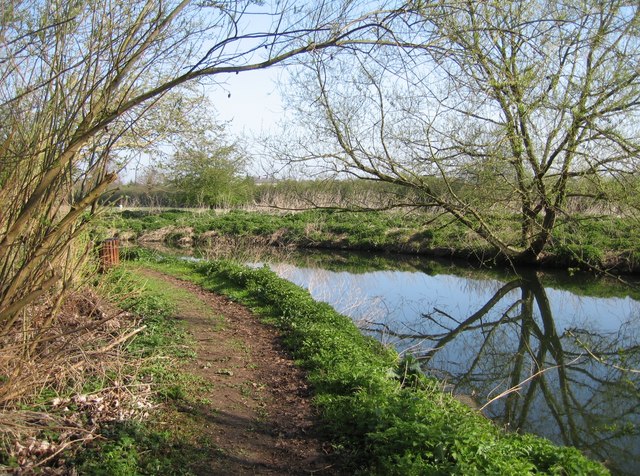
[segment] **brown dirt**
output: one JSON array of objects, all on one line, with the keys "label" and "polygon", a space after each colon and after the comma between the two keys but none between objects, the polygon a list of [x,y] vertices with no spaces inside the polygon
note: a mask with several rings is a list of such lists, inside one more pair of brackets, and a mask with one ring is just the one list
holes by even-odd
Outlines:
[{"label": "brown dirt", "polygon": [[199,377],[209,384],[200,399],[206,403],[185,405],[179,410],[187,415],[186,421],[195,424],[199,442],[204,442],[198,459],[191,471],[203,475],[266,475],[339,474],[330,451],[330,446],[316,435],[317,420],[310,402],[310,392],[302,372],[282,347],[276,330],[263,324],[246,308],[224,297],[208,292],[193,284],[150,270],[144,270],[145,274],[151,278],[164,280],[168,285],[189,293],[187,298],[178,299],[178,318],[183,320],[196,342],[197,358],[184,363],[184,370]]}]

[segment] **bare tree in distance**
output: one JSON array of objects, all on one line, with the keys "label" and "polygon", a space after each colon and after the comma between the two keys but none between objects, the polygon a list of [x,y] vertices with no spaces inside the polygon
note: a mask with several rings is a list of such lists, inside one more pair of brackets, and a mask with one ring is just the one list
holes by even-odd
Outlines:
[{"label": "bare tree in distance", "polygon": [[[164,133],[161,127],[175,111],[185,110],[178,93],[196,82],[211,86],[219,85],[227,74],[246,72],[283,63],[299,55],[376,39],[376,31],[401,10],[381,9],[369,14],[353,2],[323,2],[298,5],[294,2],[223,1],[219,2],[182,0],[129,2],[117,0],[44,0],[8,0],[0,9],[0,335],[10,332],[24,315],[22,310],[49,293],[63,297],[63,288],[74,286],[80,256],[88,254],[90,245],[80,252],[72,247],[84,230],[88,210],[117,176],[110,163],[126,157],[127,151],[139,150]],[[44,325],[52,321],[60,298],[53,305]],[[163,107],[163,113],[152,120],[157,107]]]},{"label": "bare tree in distance", "polygon": [[[640,146],[637,122],[640,106],[640,6],[627,0],[538,2],[466,1],[409,2],[408,11],[382,31],[377,48],[354,47],[337,52],[319,51],[303,59],[294,74],[288,99],[296,109],[306,137],[282,153],[288,163],[305,164],[317,173],[391,183],[412,191],[399,203],[444,212],[480,236],[504,258],[533,264],[542,258],[551,241],[554,228],[572,218],[572,201],[609,207],[617,200],[618,210],[635,206]],[[521,229],[517,235],[501,233],[503,228],[491,219],[495,212],[513,214]]]}]

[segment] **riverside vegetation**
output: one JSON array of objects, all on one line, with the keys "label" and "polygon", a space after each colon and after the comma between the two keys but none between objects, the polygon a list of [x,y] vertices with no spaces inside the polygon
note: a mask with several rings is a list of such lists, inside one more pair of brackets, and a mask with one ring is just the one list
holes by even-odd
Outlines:
[{"label": "riverside vegetation", "polygon": [[[378,227],[373,218],[342,223],[327,234],[314,222],[289,227],[311,245],[391,249],[471,256],[485,262],[513,259],[537,264],[555,258],[555,264],[618,272],[637,271],[637,236],[625,221],[582,215],[583,210],[628,215],[638,210],[638,137],[629,120],[638,116],[640,88],[638,34],[640,9],[626,0],[550,2],[312,2],[303,8],[292,2],[126,2],[118,1],[66,2],[41,0],[10,2],[0,16],[0,116],[0,408],[0,464],[32,473],[57,460],[51,471],[64,472],[68,450],[94,439],[115,421],[142,419],[156,398],[180,398],[168,371],[152,357],[171,345],[156,336],[172,336],[160,311],[147,318],[118,310],[112,302],[128,302],[115,283],[111,305],[95,291],[94,231],[91,225],[105,191],[118,179],[116,171],[137,157],[169,156],[169,166],[193,165],[168,172],[168,182],[199,194],[182,199],[206,206],[237,205],[250,198],[251,179],[242,179],[243,146],[225,139],[205,98],[211,86],[228,94],[218,78],[296,62],[296,78],[283,83],[291,110],[303,113],[270,156],[287,167],[308,164],[313,168],[290,171],[307,176],[337,171],[392,186],[379,209],[403,206],[448,213],[455,226],[439,215],[428,215],[425,223],[402,235],[402,223]],[[144,447],[137,451],[136,436],[129,433],[104,449],[97,466],[86,460],[76,462],[85,472],[120,474],[160,471]],[[232,194],[192,189],[192,177],[202,178],[212,161],[223,175],[207,174],[203,186],[234,183]],[[261,239],[272,244],[295,243],[285,226]],[[172,229],[173,238],[185,244],[192,237],[189,231]],[[434,463],[441,453],[439,447],[419,454]],[[475,241],[477,233],[499,251]]]},{"label": "riverside vegetation", "polygon": [[[199,387],[192,377],[178,371],[177,360],[193,356],[190,339],[185,330],[172,317],[175,296],[171,296],[161,287],[150,283],[143,287],[134,271],[117,269],[90,283],[81,296],[72,296],[61,306],[66,327],[54,326],[50,335],[46,335],[49,350],[48,361],[36,361],[38,368],[21,371],[22,380],[15,383],[29,388],[4,406],[0,419],[0,472],[20,474],[68,474],[72,467],[79,474],[127,475],[134,474],[176,474],[190,454],[181,455],[182,449],[177,443],[180,436],[163,430],[155,431],[148,421],[157,419],[157,404],[197,398]],[[67,339],[74,338],[74,352],[67,350]],[[29,386],[31,376],[38,382]]]},{"label": "riverside vegetation", "polygon": [[[280,246],[302,246],[357,249],[398,250],[411,253],[432,253],[436,246],[458,241],[453,240],[456,231],[436,226],[435,220],[425,226],[424,214],[399,214],[386,212],[350,213],[317,210],[298,213],[264,213],[237,211],[224,213],[210,211],[196,212],[181,210],[168,210],[163,212],[131,211],[113,215],[105,225],[110,226],[116,225],[138,238],[155,240],[161,239],[171,243],[196,243],[219,242],[232,238]],[[605,255],[611,264],[611,256],[628,256],[634,253],[629,237],[632,233],[632,222],[613,218],[607,221],[594,221],[595,226],[588,239],[594,244],[598,259],[590,262],[576,258],[575,252],[563,263],[593,269],[602,265]],[[368,410],[374,415],[371,419],[381,418],[381,408],[386,408],[385,404],[369,396],[358,395],[351,402],[358,401],[364,406],[371,404]],[[482,257],[479,247],[472,250],[468,239],[459,249],[447,248],[448,253],[461,255],[460,250],[474,257]],[[391,463],[387,461],[379,468],[404,468],[405,460],[394,449]],[[359,431],[355,440],[371,445],[370,436],[375,440],[374,431],[365,424],[365,428]],[[565,236],[559,233],[560,239],[576,244],[586,238],[576,234]],[[385,430],[385,435],[402,434],[399,430]],[[280,300],[279,293],[268,290],[268,295]],[[547,262],[562,265],[557,256]],[[346,427],[350,431],[356,427],[352,420]],[[433,382],[433,392],[439,393],[437,384]],[[491,261],[491,255],[485,252],[484,258]],[[393,445],[403,445],[397,441],[387,441]],[[430,430],[425,430],[426,437],[431,439]],[[408,434],[420,434],[409,428]],[[493,467],[490,472],[504,472]],[[289,303],[293,310],[297,309],[297,305]],[[406,468],[411,468],[414,463],[410,462]],[[414,410],[403,410],[410,414]],[[398,418],[397,414],[389,418]]]},{"label": "riverside vegetation", "polygon": [[205,288],[226,295],[245,304],[261,316],[266,324],[277,327],[294,358],[306,372],[314,393],[314,401],[321,414],[323,429],[345,461],[350,461],[349,473],[414,475],[427,474],[607,474],[606,469],[596,462],[588,460],[573,448],[559,447],[540,437],[505,432],[479,414],[443,391],[440,383],[421,374],[411,359],[399,360],[398,355],[360,332],[350,319],[338,313],[326,304],[314,301],[306,291],[278,277],[266,268],[252,269],[230,261],[191,263],[164,257],[154,259],[147,251],[133,251],[128,254],[146,265],[194,281]]},{"label": "riverside vegetation", "polygon": [[[559,448],[543,438],[506,432],[441,390],[441,383],[423,376],[411,360],[399,361],[397,353],[362,335],[350,319],[334,311],[329,305],[314,301],[306,291],[280,278],[266,268],[253,269],[228,261],[190,263],[134,249],[123,254],[136,263],[108,273],[103,288],[141,329],[134,341],[121,347],[117,366],[104,363],[82,389],[45,386],[34,401],[25,400],[24,407],[33,417],[35,411],[48,413],[48,422],[60,418],[60,425],[45,425],[27,441],[52,443],[48,448],[30,455],[33,468],[49,464],[53,472],[75,467],[80,474],[120,475],[141,474],[190,474],[189,467],[207,454],[207,443],[198,441],[198,429],[173,424],[171,432],[160,421],[178,421],[181,408],[200,401],[204,383],[178,369],[177,362],[193,357],[193,346],[186,332],[172,317],[176,293],[153,281],[141,289],[137,266],[153,268],[188,280],[247,305],[269,325],[277,327],[294,358],[306,372],[322,422],[322,428],[342,462],[344,474],[609,474],[603,466],[570,447]],[[139,410],[119,418],[101,417],[106,408],[117,408],[117,399],[110,398],[116,388],[133,397],[125,405]],[[5,439],[0,462],[6,469],[26,465]],[[64,431],[70,409],[81,421],[76,430],[94,436],[75,440]]]},{"label": "riverside vegetation", "polygon": [[[301,212],[277,213],[242,211],[221,212],[172,209],[163,211],[136,210],[111,213],[104,222],[105,228],[119,230],[123,238],[166,242],[174,244],[207,244],[222,237],[245,238],[271,245],[360,250],[372,250],[443,256],[461,257],[489,264],[506,262],[499,252],[457,222],[439,214],[370,211],[364,212],[342,212],[330,210],[309,210]],[[554,229],[552,244],[541,261],[541,265],[621,273],[635,273],[640,271],[640,250],[638,246],[636,221],[632,218],[621,218],[613,216],[586,216],[582,219],[575,217]],[[503,234],[517,236],[519,224],[514,216],[502,212],[491,219],[503,229]]]}]

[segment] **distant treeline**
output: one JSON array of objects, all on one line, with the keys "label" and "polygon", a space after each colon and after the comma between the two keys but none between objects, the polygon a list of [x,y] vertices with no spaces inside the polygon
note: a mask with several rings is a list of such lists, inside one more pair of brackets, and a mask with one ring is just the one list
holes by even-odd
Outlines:
[{"label": "distant treeline", "polygon": [[[120,204],[124,207],[219,208],[243,208],[255,206],[289,209],[331,208],[378,209],[409,207],[429,208],[429,202],[420,191],[389,183],[357,179],[335,180],[261,180],[247,177],[216,193],[200,194],[193,190],[185,190],[170,184],[153,185],[133,183],[115,187],[103,196],[102,203],[114,205]],[[495,211],[508,212],[518,212],[518,203],[516,197],[495,189],[490,194],[484,188],[464,180],[446,183],[434,177],[425,177],[425,182],[429,182],[430,189],[435,192],[446,187],[453,187],[459,196],[473,196],[475,203]],[[618,203],[614,199],[607,204],[607,210],[602,209],[603,204],[592,198],[582,190],[575,190],[569,199],[571,211],[581,213],[625,214]]]},{"label": "distant treeline", "polygon": [[352,206],[377,208],[390,206],[391,201],[407,196],[410,191],[391,184],[358,180],[306,181],[286,180],[262,181],[247,177],[238,186],[218,194],[214,198],[208,197],[204,199],[190,191],[186,191],[171,185],[152,185],[132,183],[115,187],[103,196],[102,203],[127,207],[177,207],[234,208],[257,205],[287,208],[306,208],[339,206],[346,207]]},{"label": "distant treeline", "polygon": [[241,186],[219,193],[214,197],[209,196],[204,199],[191,191],[186,191],[172,185],[150,185],[134,183],[115,187],[103,195],[102,204],[121,205],[125,207],[169,207],[182,208],[193,207],[216,208],[232,208],[245,206],[254,202],[257,187],[253,179],[248,178],[242,182]]}]

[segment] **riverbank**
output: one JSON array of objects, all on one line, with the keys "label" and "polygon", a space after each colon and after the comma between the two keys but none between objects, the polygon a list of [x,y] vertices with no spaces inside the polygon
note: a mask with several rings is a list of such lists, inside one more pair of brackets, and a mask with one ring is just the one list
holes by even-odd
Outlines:
[{"label": "riverbank", "polygon": [[[542,438],[506,432],[455,398],[438,381],[424,377],[412,360],[400,361],[396,353],[361,333],[352,321],[266,269],[251,269],[226,261],[196,263],[162,257],[148,257],[141,253],[141,258],[108,273],[111,295],[140,329],[133,339],[120,341],[121,365],[112,371],[105,361],[106,376],[81,390],[71,390],[41,399],[37,411],[49,419],[70,414],[90,425],[95,437],[65,446],[52,427],[44,425],[34,441],[59,444],[50,453],[34,452],[29,466],[22,466],[17,459],[0,462],[24,475],[36,467],[53,474],[146,474],[309,474],[379,474],[390,475],[435,474],[608,474],[607,470],[571,447],[559,447]],[[118,409],[124,395],[129,396],[126,405],[139,411],[99,420],[94,412]],[[106,401],[104,396],[120,388],[120,399]]]},{"label": "riverbank", "polygon": [[[297,213],[278,213],[235,211],[228,212],[172,210],[158,212],[140,210],[136,211],[111,212],[104,220],[104,236],[118,234],[124,241],[158,242],[181,246],[199,245],[204,246],[230,239],[246,239],[255,244],[282,247],[294,247],[389,252],[438,257],[451,257],[491,265],[506,264],[499,254],[473,233],[442,215],[429,215],[421,213],[377,212],[339,212],[316,210]],[[640,242],[635,224],[630,220],[613,217],[589,217],[582,220],[573,220],[556,228],[551,246],[541,258],[540,266],[570,269],[581,269],[620,274],[640,273]],[[511,216],[499,215],[494,218],[505,235],[518,236],[518,220]]]},{"label": "riverbank", "polygon": [[[128,263],[106,274],[94,287],[127,311],[103,317],[113,326],[136,326],[136,333],[123,332],[123,337],[111,345],[112,351],[104,361],[92,363],[100,370],[84,376],[79,387],[44,388],[16,409],[4,408],[0,415],[3,428],[0,434],[0,474],[39,474],[135,475],[142,474],[186,475],[235,474],[339,474],[339,461],[329,442],[319,438],[317,416],[312,406],[308,383],[280,342],[281,337],[273,327],[266,326],[245,307],[221,295],[205,291],[199,286],[139,264]],[[94,354],[88,352],[85,363],[90,363]],[[103,312],[106,301],[94,312]],[[113,315],[122,316],[116,322]]]},{"label": "riverbank", "polygon": [[364,474],[423,474],[431,472],[466,474],[527,474],[531,472],[542,474],[607,474],[601,466],[584,458],[575,449],[556,446],[541,438],[504,432],[485,418],[442,391],[439,382],[423,377],[409,362],[398,362],[396,354],[370,338],[364,337],[349,319],[337,313],[327,305],[313,301],[307,292],[263,269],[252,270],[229,262],[199,264],[163,259],[150,266],[156,269],[186,278],[248,306],[281,334],[285,346],[305,371],[314,396],[314,404],[320,413],[323,431],[341,457],[352,465],[347,475],[359,470]]}]

